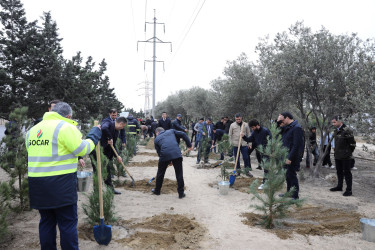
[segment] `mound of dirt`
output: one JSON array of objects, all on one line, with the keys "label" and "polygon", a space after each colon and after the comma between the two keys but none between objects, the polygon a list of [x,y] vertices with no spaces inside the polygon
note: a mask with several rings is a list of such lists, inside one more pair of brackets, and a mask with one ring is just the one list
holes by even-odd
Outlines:
[{"label": "mound of dirt", "polygon": [[[134,191],[140,191],[146,193],[151,193],[152,188],[156,187],[155,186],[155,180],[153,180],[149,185],[148,182],[151,178],[150,176],[150,179],[146,179],[137,181],[135,181],[135,187],[132,187],[130,182],[123,186],[124,189]],[[163,185],[161,191],[162,194],[176,194],[177,192],[177,182],[176,180],[172,180],[165,178],[163,182]],[[185,188],[186,190],[186,185]]]},{"label": "mound of dirt", "polygon": [[[141,222],[136,223],[130,222],[130,225],[122,225],[129,228],[130,232],[128,236],[118,239],[113,239],[117,242],[133,249],[175,249],[188,248],[195,249],[199,248],[199,243],[203,237],[206,231],[200,224],[195,221],[195,218],[189,218],[183,215],[172,215],[163,213],[163,214],[153,216],[147,218]],[[125,223],[128,224],[129,220]]]},{"label": "mound of dirt", "polygon": [[152,136],[152,139],[151,137],[145,147],[146,149],[150,149],[154,150],[155,148],[154,142],[154,138]]},{"label": "mound of dirt", "polygon": [[[360,221],[361,215],[355,212],[350,212],[339,209],[328,208],[320,207],[307,206],[299,208],[294,208],[287,214],[286,218],[278,220],[281,224],[275,228],[268,231],[276,234],[279,238],[284,239],[292,238],[294,232],[305,236],[309,235],[316,236],[330,236],[346,234],[352,232],[360,232]],[[260,225],[261,215],[252,213],[245,213],[240,216],[247,218],[241,222],[247,225],[252,226]]]},{"label": "mound of dirt", "polygon": [[139,162],[129,162],[128,166],[131,167],[157,167],[158,165],[158,161],[160,160],[147,160],[149,161],[141,162],[143,161]]},{"label": "mound of dirt", "polygon": [[[242,177],[237,177],[232,187],[234,189],[244,193],[249,193],[250,189],[250,186],[254,181],[258,180],[258,181],[259,186],[261,184],[263,179],[261,178],[257,178],[253,177],[249,178],[248,177],[244,177],[240,176]],[[261,192],[260,189],[259,192]]]}]

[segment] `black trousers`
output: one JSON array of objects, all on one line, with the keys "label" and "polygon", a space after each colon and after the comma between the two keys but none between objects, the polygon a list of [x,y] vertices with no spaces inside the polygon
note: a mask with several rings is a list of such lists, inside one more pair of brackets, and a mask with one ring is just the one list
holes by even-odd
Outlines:
[{"label": "black trousers", "polygon": [[292,196],[292,198],[299,198],[299,184],[297,176],[297,166],[286,165],[286,175],[287,191],[289,191],[293,186],[295,189],[295,190]]},{"label": "black trousers", "polygon": [[177,158],[170,161],[159,161],[158,164],[158,169],[156,179],[156,186],[154,192],[156,194],[160,194],[166,170],[171,161],[173,164],[177,181],[177,190],[179,195],[181,196],[184,192],[184,181],[183,176],[182,161],[182,157],[178,158]]},{"label": "black trousers", "polygon": [[[113,185],[111,177],[111,166],[113,166],[113,158],[111,159],[109,159],[109,161],[106,167],[107,169],[107,173],[106,180],[103,182],[107,185],[111,187],[113,187]],[[90,158],[91,157],[96,161],[97,161],[96,152],[94,149],[90,154]],[[94,161],[91,161],[92,167],[93,167],[93,171],[95,174],[97,169],[95,164]]]},{"label": "black trousers", "polygon": [[343,183],[344,177],[347,186],[346,191],[352,191],[352,177],[351,168],[353,164],[353,160],[351,159],[345,160],[341,160],[335,159],[336,166],[337,172],[338,183],[337,187],[341,188],[343,187]]},{"label": "black trousers", "polygon": [[196,136],[197,132],[193,129],[193,130],[191,138],[191,142],[192,144],[194,137],[196,141]]},{"label": "black trousers", "polygon": [[[330,157],[331,146],[329,144],[328,149],[328,151],[326,155],[323,160],[323,166],[328,165],[330,168],[332,165],[332,163]],[[328,145],[324,145],[323,148],[323,153],[326,150],[327,146]]]}]

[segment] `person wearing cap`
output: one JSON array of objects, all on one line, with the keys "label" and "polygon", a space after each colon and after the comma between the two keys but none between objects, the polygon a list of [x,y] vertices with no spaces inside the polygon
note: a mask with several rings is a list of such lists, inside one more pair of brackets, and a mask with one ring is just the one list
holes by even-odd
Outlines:
[{"label": "person wearing cap", "polygon": [[[289,151],[287,158],[285,162],[286,173],[287,191],[289,191],[293,186],[295,189],[292,195],[292,199],[299,199],[299,184],[297,176],[297,172],[300,168],[300,162],[303,156],[304,148],[304,135],[303,130],[301,126],[298,121],[293,119],[293,115],[289,112],[283,112],[278,116],[277,123],[280,124],[283,146],[287,148]],[[283,196],[283,194],[280,195]]]},{"label": "person wearing cap", "polygon": [[[181,114],[177,114],[177,115],[176,119],[172,122],[172,129],[174,129],[178,131],[185,132],[185,134],[188,130],[187,128],[182,125],[182,116]],[[180,139],[178,136],[177,139],[178,144],[180,143]]]},{"label": "person wearing cap", "polygon": [[[313,166],[315,166],[317,162],[319,157],[319,153],[316,136],[316,127],[314,126],[310,128],[309,140],[310,142],[310,151],[314,156]],[[309,152],[307,152],[306,157],[306,168],[310,168],[310,156]]]}]

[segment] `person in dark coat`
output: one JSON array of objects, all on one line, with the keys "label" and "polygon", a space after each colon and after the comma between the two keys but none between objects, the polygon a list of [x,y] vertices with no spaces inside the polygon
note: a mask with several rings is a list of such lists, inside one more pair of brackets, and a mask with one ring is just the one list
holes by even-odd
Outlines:
[{"label": "person in dark coat", "polygon": [[[319,153],[316,136],[316,127],[311,127],[310,130],[309,138],[310,144],[310,151],[314,156],[313,166],[315,166],[317,162],[319,157]],[[310,155],[307,150],[306,161],[306,168],[310,168]]]},{"label": "person in dark coat", "polygon": [[293,120],[293,115],[289,112],[282,112],[278,117],[277,121],[280,125],[281,129],[281,133],[283,145],[285,147],[290,151],[285,162],[286,173],[287,191],[288,191],[293,187],[295,188],[294,192],[292,196],[293,199],[299,199],[299,184],[297,176],[297,172],[300,168],[300,162],[302,158],[304,149],[304,135],[303,130],[301,126],[297,120]]},{"label": "person in dark coat", "polygon": [[[111,165],[113,165],[113,158],[115,155],[111,146],[112,145],[115,149],[117,153],[118,151],[116,145],[117,138],[119,137],[119,131],[123,129],[127,125],[127,121],[125,117],[118,117],[115,122],[108,119],[103,120],[101,125],[102,131],[102,136],[100,142],[103,149],[104,154],[109,160],[107,167],[107,177],[104,183],[108,186],[112,188],[114,194],[122,194],[113,188],[111,174]],[[121,163],[122,159],[119,155],[116,160]]]},{"label": "person in dark coat", "polygon": [[[252,131],[251,136],[247,137],[243,134],[243,138],[247,143],[252,143],[249,155],[254,150],[256,151],[258,163],[259,165],[257,169],[262,169],[260,165],[262,164],[262,161],[266,160],[266,157],[257,150],[258,147],[261,146],[265,149],[265,146],[266,148],[268,142],[268,138],[272,138],[272,135],[268,128],[259,125],[261,124],[255,119],[249,121],[249,125]],[[266,177],[268,170],[264,169],[264,177],[262,183],[258,188],[259,190],[263,189],[264,184],[267,178]]]},{"label": "person in dark coat", "polygon": [[184,188],[184,184],[182,164],[183,158],[178,144],[176,138],[181,138],[185,141],[188,148],[192,151],[192,145],[186,133],[172,129],[166,131],[161,127],[156,128],[156,137],[154,141],[155,148],[159,156],[158,169],[156,179],[156,185],[152,192],[156,195],[160,195],[165,173],[168,165],[173,164],[175,171],[178,186],[177,189],[180,199],[185,198]]},{"label": "person in dark coat", "polygon": [[215,125],[216,129],[225,130],[225,126],[224,121],[225,120],[223,116],[220,120],[221,121],[218,121]]},{"label": "person in dark coat", "polygon": [[353,164],[353,152],[356,146],[356,142],[354,138],[353,131],[343,123],[341,116],[335,116],[332,120],[332,125],[336,128],[333,135],[335,142],[334,154],[337,172],[338,183],[336,187],[330,189],[330,191],[343,191],[343,183],[344,177],[346,184],[346,190],[343,194],[343,196],[352,196],[352,179],[351,168]]},{"label": "person in dark coat", "polygon": [[[214,136],[213,134],[214,140],[214,145],[216,145],[220,143],[224,134],[225,134],[225,130],[221,129],[219,129],[215,126],[213,126],[213,128]],[[220,160],[224,160],[224,152],[221,152],[220,155]]]},{"label": "person in dark coat", "polygon": [[169,117],[167,117],[167,113],[165,112],[163,112],[162,115],[163,116],[159,119],[158,126],[163,128],[164,130],[168,130],[172,128],[172,126],[171,121]]},{"label": "person in dark coat", "polygon": [[229,130],[231,125],[233,122],[232,120],[228,120],[230,119],[226,116],[225,118],[224,116],[224,121],[223,123],[225,127],[225,133],[228,134],[229,134]]},{"label": "person in dark coat", "polygon": [[194,137],[196,141],[196,135],[197,133],[194,129],[194,127],[196,123],[195,122],[191,122],[190,125],[190,126],[192,130],[191,143],[193,143],[193,142]]},{"label": "person in dark coat", "polygon": [[[214,136],[212,120],[211,118],[207,118],[205,122],[203,122],[200,133],[201,137],[200,140],[199,147],[196,164],[199,164],[201,159],[201,155],[205,150],[204,163],[208,163],[208,159],[210,151],[211,148],[214,143]],[[204,149],[203,144],[206,139],[207,143],[207,144],[205,148]]]},{"label": "person in dark coat", "polygon": [[148,130],[148,134],[150,138],[153,136],[153,131],[152,133],[151,127],[153,120],[152,120],[148,117],[146,117],[145,125],[147,126]]},{"label": "person in dark coat", "polygon": [[134,155],[136,155],[137,146],[136,148],[137,135],[139,132],[140,127],[138,122],[137,119],[134,118],[132,114],[129,114],[128,117],[127,125],[129,130],[128,129],[128,133],[130,136],[134,136],[135,140],[134,141],[135,145],[134,146]]},{"label": "person in dark coat", "polygon": [[158,126],[158,123],[156,119],[152,122],[151,127],[153,137],[154,136],[156,136],[155,131]]},{"label": "person in dark coat", "polygon": [[[172,129],[174,129],[178,131],[185,132],[185,133],[189,130],[184,126],[182,124],[182,116],[181,114],[177,114],[176,120],[172,121]],[[178,145],[180,142],[180,138],[177,138]]]}]

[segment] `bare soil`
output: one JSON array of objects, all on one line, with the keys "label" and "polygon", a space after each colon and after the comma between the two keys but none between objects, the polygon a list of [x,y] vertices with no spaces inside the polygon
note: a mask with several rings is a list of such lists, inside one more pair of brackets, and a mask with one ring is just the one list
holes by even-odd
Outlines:
[{"label": "bare soil", "polygon": [[[151,193],[152,188],[154,188],[155,184],[155,180],[153,180],[150,184],[148,183],[151,178],[150,179],[146,179],[137,181],[135,181],[135,187],[131,186],[131,182],[129,182],[125,185],[123,187],[124,189],[132,191],[138,191],[146,193]],[[176,180],[172,180],[165,178],[163,182],[163,185],[160,193],[167,194],[177,193],[177,182]]]}]

